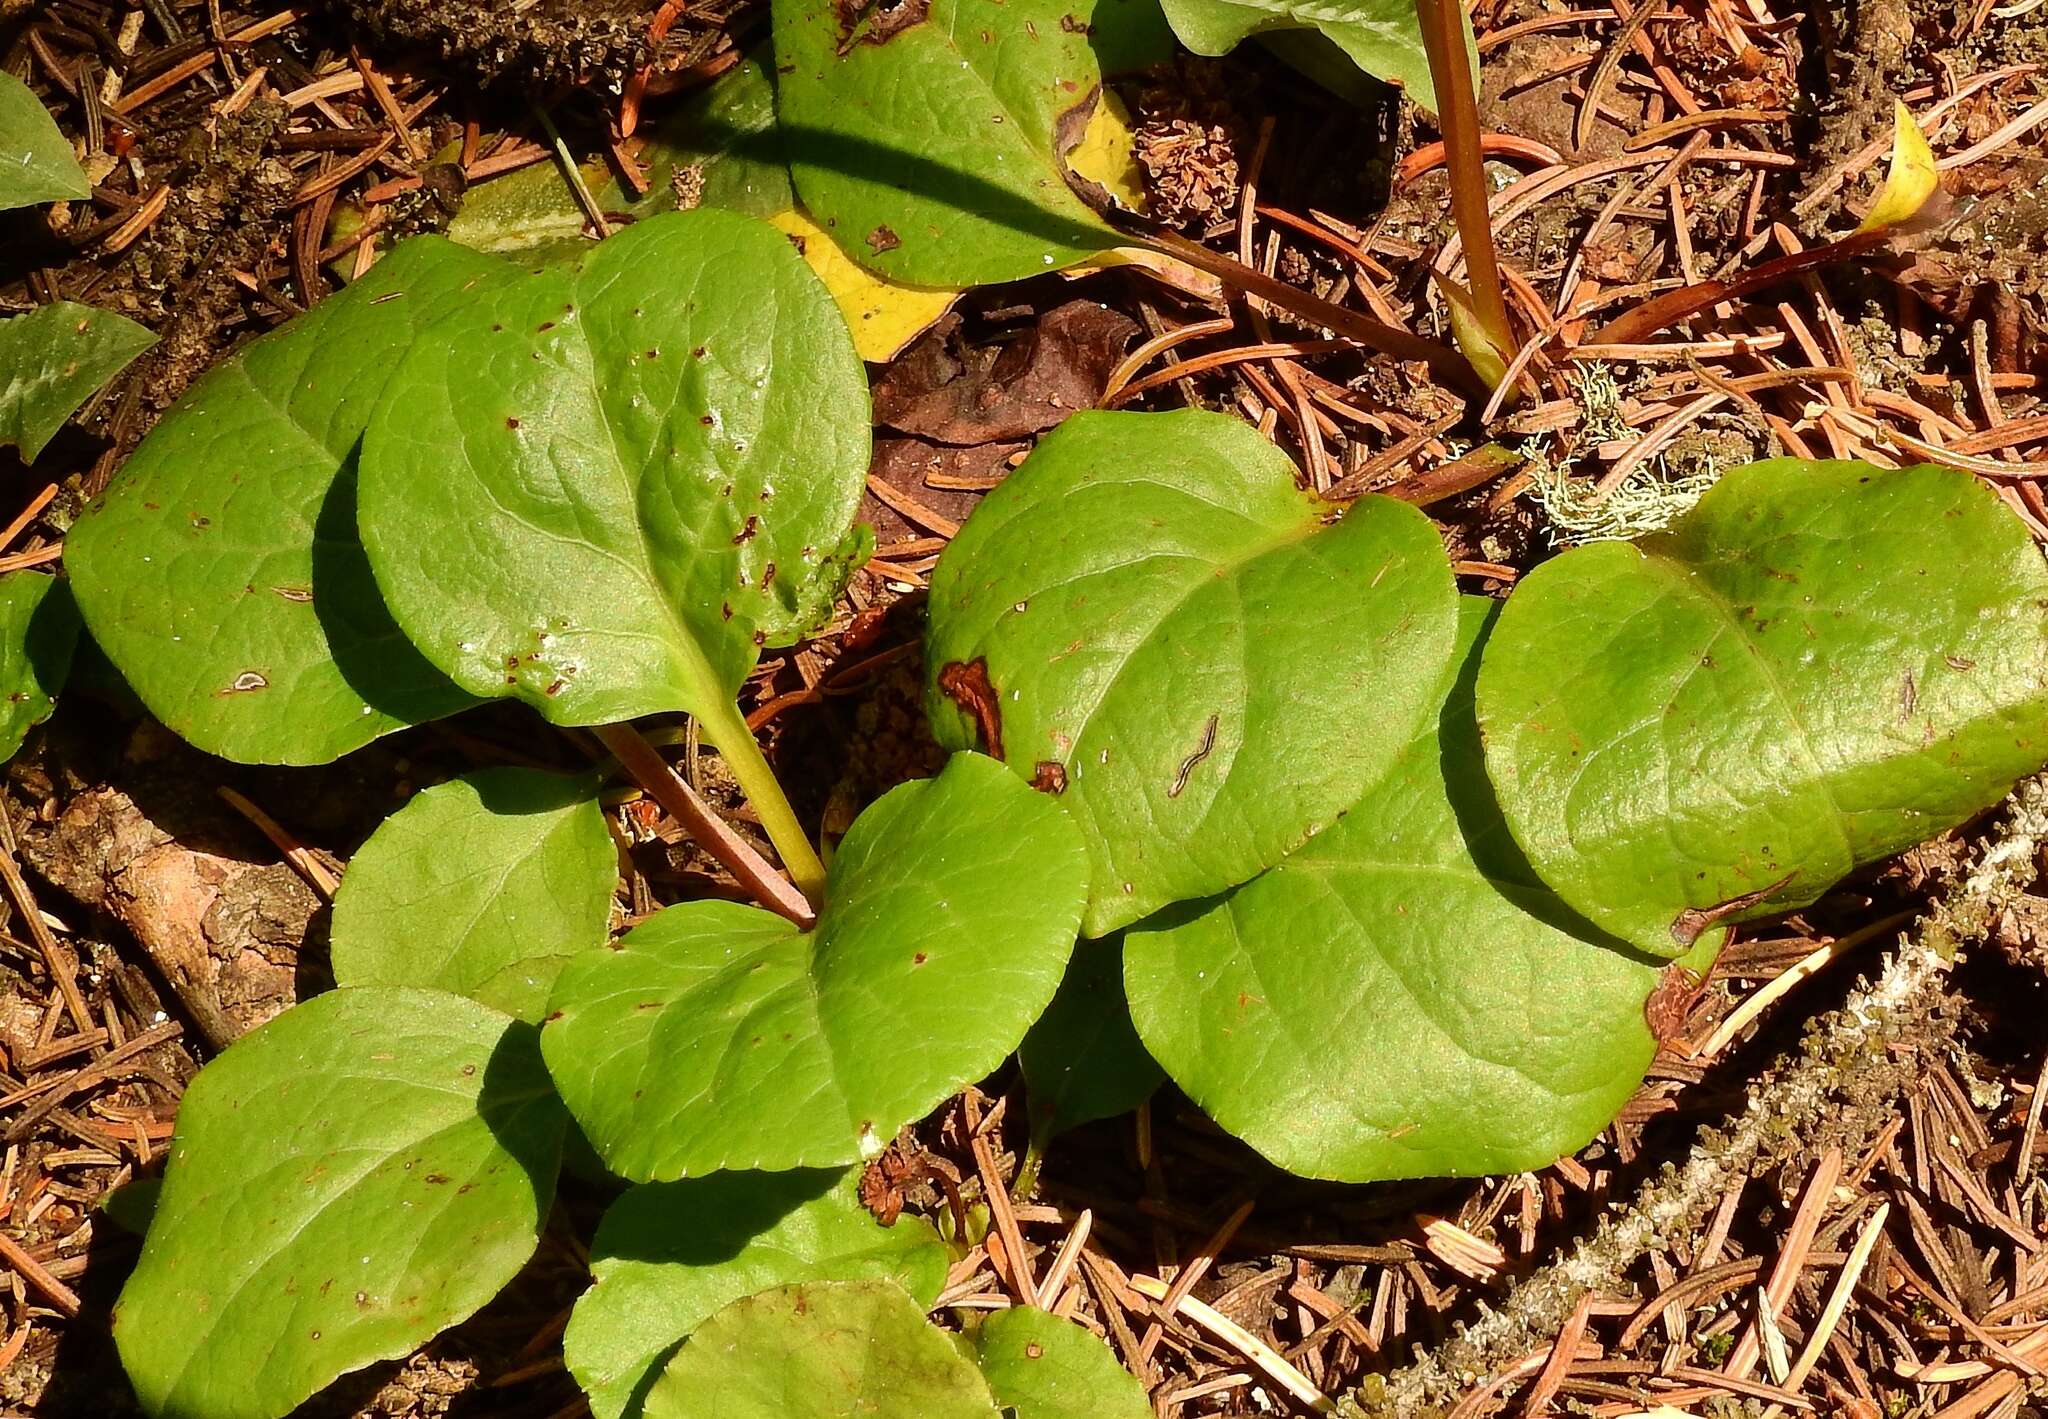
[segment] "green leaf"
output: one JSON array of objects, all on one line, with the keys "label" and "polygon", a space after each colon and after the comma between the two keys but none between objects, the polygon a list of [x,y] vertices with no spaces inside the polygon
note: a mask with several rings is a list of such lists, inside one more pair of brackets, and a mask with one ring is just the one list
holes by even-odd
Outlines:
[{"label": "green leaf", "polygon": [[61,200],[81,200],[91,196],[90,184],[69,143],[33,91],[13,74],[0,70],[0,211]]},{"label": "green leaf", "polygon": [[[1173,919],[1126,937],[1127,988],[1140,1034],[1170,1075],[1214,1120],[1282,1167],[1303,1175],[1349,1181],[1512,1172],[1542,1166],[1586,1143],[1630,1095],[1656,1051],[1643,1011],[1663,963],[1630,951],[1579,921],[1540,885],[1501,824],[1483,772],[1471,701],[1478,651],[1470,649],[1441,714],[1342,820],[1279,865],[1215,902],[1190,904]],[[1472,648],[1491,603],[1467,597],[1460,641]]]},{"label": "green leaf", "polygon": [[997,1419],[985,1380],[948,1335],[927,1323],[918,1302],[891,1281],[812,1281],[779,1287],[733,1302],[704,1323],[671,1361],[646,1397],[646,1419]]},{"label": "green leaf", "polygon": [[789,629],[806,603],[806,587],[849,533],[869,462],[865,374],[832,300],[778,231],[729,213],[702,210],[653,218],[595,246],[580,262],[496,279],[427,330],[401,365],[364,441],[361,524],[364,543],[392,612],[425,656],[473,694],[521,698],[556,724],[599,724],[672,709],[725,716],[763,641]]},{"label": "green leaf", "polygon": [[1080,1326],[1034,1307],[1017,1307],[992,1314],[970,1337],[976,1360],[997,1403],[1010,1419],[1149,1419],[1154,1412],[1144,1387],[1128,1372],[1102,1342]]},{"label": "green leaf", "polygon": [[293,1008],[238,1042],[204,1069],[184,1096],[162,1191],[139,1263],[116,1308],[115,1336],[135,1392],[151,1414],[210,1419],[277,1419],[342,1373],[403,1354],[486,1303],[531,1256],[550,1204],[566,1121],[544,1074],[530,1028],[462,998],[431,991],[367,987],[333,992]]},{"label": "green leaf", "polygon": [[710,1316],[733,1301],[768,1288],[801,1281],[882,1279],[898,1283],[925,1309],[938,1299],[951,1257],[929,1224],[908,1215],[886,1229],[858,1201],[858,1172],[731,1173],[632,1188],[610,1206],[590,1250],[594,1284],[577,1303],[562,1343],[569,1368],[586,1392],[597,1419],[637,1414],[647,1386],[679,1344]]},{"label": "green leaf", "polygon": [[1060,1134],[1082,1124],[1127,1113],[1146,1100],[1165,1077],[1140,1040],[1130,1018],[1123,982],[1123,946],[1120,937],[1079,943],[1052,1004],[1028,1032],[1017,1053],[1029,1101],[1030,1135],[1034,1147],[1042,1149]]},{"label": "green leaf", "polygon": [[821,0],[774,0],[778,106],[785,148],[802,203],[849,255],[895,281],[961,287],[1023,278],[1086,261],[1123,240],[1075,197],[1065,181],[1062,155],[1079,137],[1103,75],[1151,62],[1170,49],[1156,3],[1140,0],[910,0],[889,8]]},{"label": "green leaf", "polygon": [[1000,1063],[1051,999],[1070,953],[1083,895],[1085,863],[1077,834],[1057,807],[985,757],[959,754],[939,776],[895,788],[857,818],[832,862],[825,905],[811,933],[757,908],[707,900],[669,907],[604,951],[572,959],[558,981],[542,1046],[565,1101],[610,1168],[635,1180],[667,1179],[728,1169],[834,1166],[875,1155],[900,1128]]},{"label": "green leaf", "polygon": [[[525,255],[538,262],[578,259],[595,244],[584,232],[588,217],[556,161],[542,161],[479,183],[464,190],[459,211],[445,229],[449,239],[474,250],[510,256]],[[609,180],[607,164],[593,161],[580,169],[587,184],[595,191]],[[600,210],[622,211],[624,204],[604,202],[600,196]]]},{"label": "green leaf", "polygon": [[1327,38],[1365,74],[1403,87],[1423,108],[1435,109],[1434,91],[1413,0],[1162,0],[1166,16],[1179,40],[1197,55],[1224,55],[1250,36],[1313,30]]},{"label": "green leaf", "polygon": [[1732,471],[1678,524],[1637,544],[1603,543],[1568,551],[1524,579],[1511,599],[1478,680],[1487,759],[1509,825],[1543,879],[1580,913],[1645,950],[1676,955],[1709,923],[1747,921],[1809,905],[1846,874],[1968,820],[2048,759],[2048,570],[2024,526],[1971,475],[1927,466],[1887,472],[1863,463],[1775,460]]},{"label": "green leaf", "polygon": [[0,576],[0,764],[18,752],[28,732],[55,711],[55,697],[66,683],[79,637],[80,621],[70,588],[53,576],[26,570]]},{"label": "green leaf", "polygon": [[157,340],[152,332],[118,314],[63,300],[0,323],[0,370],[6,371],[4,388],[0,388],[0,444],[17,444],[25,461],[33,461],[71,416],[93,393]]},{"label": "green leaf", "polygon": [[385,392],[397,353],[443,311],[470,303],[474,286],[500,269],[500,263],[434,237],[403,243],[359,281],[214,368],[160,421],[121,469],[105,499],[77,523],[67,538],[66,559],[87,624],[103,649],[159,720],[201,749],[235,760],[302,764],[326,762],[399,727],[455,712],[472,702],[409,647],[378,595],[356,534],[356,446],[372,408]]},{"label": "green leaf", "polygon": [[410,985],[451,991],[526,1021],[539,1022],[555,979],[570,956],[605,944],[619,863],[591,776],[572,777],[513,767],[488,768],[426,790],[383,823],[352,859],[334,902],[331,953],[338,985]]},{"label": "green leaf", "polygon": [[764,219],[795,207],[795,197],[776,124],[776,94],[772,80],[760,59],[748,58],[690,98],[655,128],[638,158],[646,167],[648,191],[637,203],[628,204],[616,185],[598,195],[607,208],[614,199],[637,216],[675,209],[683,192],[691,199],[679,205],[718,208]]},{"label": "green leaf", "polygon": [[139,1238],[145,1235],[154,1217],[163,1180],[153,1177],[132,1178],[103,1194],[95,1205],[95,1210],[124,1230]]},{"label": "green leaf", "polygon": [[1434,527],[1416,508],[1381,497],[1363,498],[1345,513],[1296,489],[1293,464],[1245,423],[1215,413],[1188,411],[1156,414],[1082,412],[1067,419],[980,506],[942,556],[930,585],[929,702],[935,733],[949,748],[983,744],[1025,777],[1056,790],[1088,841],[1093,886],[1084,930],[1101,936],[1176,900],[1212,895],[1251,877],[1330,823],[1380,776],[1430,714],[1452,651],[1456,614],[1454,582]]}]

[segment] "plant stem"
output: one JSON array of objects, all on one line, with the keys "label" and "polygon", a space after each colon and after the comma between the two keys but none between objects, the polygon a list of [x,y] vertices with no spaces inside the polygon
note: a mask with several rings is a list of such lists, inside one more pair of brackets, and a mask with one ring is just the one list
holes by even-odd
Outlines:
[{"label": "plant stem", "polygon": [[752,731],[735,705],[723,702],[715,713],[697,715],[700,728],[722,757],[780,856],[786,871],[813,906],[824,901],[826,870],[762,752]]},{"label": "plant stem", "polygon": [[1473,307],[1486,335],[1498,349],[1503,360],[1511,359],[1514,350],[1492,231],[1472,69],[1467,60],[1463,12],[1459,0],[1415,0],[1433,80],[1451,190],[1452,211],[1464,248]]},{"label": "plant stem", "polygon": [[807,929],[816,918],[809,902],[706,804],[630,723],[596,726],[592,731],[632,778],[685,828],[689,835],[731,871],[761,903]]}]

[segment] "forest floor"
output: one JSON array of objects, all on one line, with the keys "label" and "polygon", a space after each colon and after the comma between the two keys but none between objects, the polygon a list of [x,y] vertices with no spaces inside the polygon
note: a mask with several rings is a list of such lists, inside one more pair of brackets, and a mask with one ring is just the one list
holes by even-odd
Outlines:
[{"label": "forest floor", "polygon": [[[1038,435],[1076,406],[1236,410],[1288,450],[1320,492],[1402,496],[1437,519],[1465,590],[1499,595],[1564,541],[1649,525],[1723,469],[1773,452],[1917,462],[1929,446],[1977,473],[2048,543],[2048,5],[2026,0],[1669,0],[1635,23],[1622,0],[1481,0],[1476,11],[1500,244],[1545,393],[1493,422],[1515,462],[1469,459],[1475,412],[1417,368],[1370,356],[1245,299],[1210,307],[1131,269],[978,290],[876,377],[877,429],[868,508],[881,545],[823,636],[765,659],[742,699],[800,807],[830,825],[938,758],[918,711],[920,588],[945,540]],[[2038,784],[1986,819],[1850,881],[1792,920],[1740,935],[1699,990],[1653,1001],[1662,1050],[1637,1098],[1579,1155],[1519,1176],[1340,1188],[1279,1175],[1166,1088],[1143,1111],[1062,1137],[1016,1217],[1038,1271],[1091,1218],[1064,1308],[1108,1338],[1169,1419],[1292,1412],[1274,1353],[1314,1392],[1383,1413],[1502,1412],[2011,1416],[2048,1391],[2048,897],[2028,893],[2048,839]],[[765,5],[362,0],[245,12],[232,0],[0,0],[5,55],[83,143],[96,193],[46,224],[0,226],[0,307],[73,299],[121,311],[162,337],[29,466],[0,451],[0,566],[55,562],[66,527],[168,405],[225,352],[330,294],[370,241],[445,227],[468,184],[554,158],[542,110],[574,150],[636,180],[628,110],[648,123],[719,73],[766,29]],[[397,735],[323,770],[252,769],[201,756],[146,719],[102,675],[104,696],[72,695],[5,773],[0,849],[0,1410],[56,1416],[134,1413],[109,1337],[109,1309],[139,1245],[99,1200],[160,1166],[184,1082],[229,1041],[325,983],[326,898],[349,853],[413,791],[479,763],[529,761],[532,730],[506,705]],[[1399,322],[1428,321],[1426,274],[1448,235],[1444,176],[1413,106],[1340,103],[1252,48],[1123,83],[1156,216],[1296,286]],[[538,1257],[506,1296],[410,1358],[346,1380],[308,1407],[317,1414],[574,1416],[585,1411],[558,1349],[605,1189],[567,1180]],[[1909,242],[1732,303],[1654,347],[1585,344],[1600,316],[1658,289],[1743,268],[1851,229],[1881,177],[1897,97],[1918,114],[1943,162],[1940,220]],[[907,1169],[986,1176],[963,1139],[998,1107],[996,1170],[1008,1178],[1024,1145],[1002,1074],[915,1130]],[[632,843],[634,912],[710,887],[719,870],[648,803],[617,810]],[[1161,1310],[1130,1286],[1137,1271],[1171,1279],[1243,1333]],[[1005,1282],[980,1251],[951,1278],[948,1305],[1005,1305]],[[690,752],[690,771],[717,796],[716,762]]]}]

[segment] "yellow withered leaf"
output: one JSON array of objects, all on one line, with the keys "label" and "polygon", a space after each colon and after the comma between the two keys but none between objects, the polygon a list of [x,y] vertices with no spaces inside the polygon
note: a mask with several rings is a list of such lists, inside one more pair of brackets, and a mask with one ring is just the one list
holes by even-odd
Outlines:
[{"label": "yellow withered leaf", "polygon": [[1895,107],[1895,134],[1888,175],[1875,203],[1859,227],[1859,231],[1875,231],[1899,225],[1917,214],[1937,189],[1939,178],[1935,156],[1920,126],[1905,103],[1900,100]]},{"label": "yellow withered leaf", "polygon": [[956,289],[914,287],[886,281],[847,258],[825,230],[799,209],[769,217],[770,223],[799,241],[805,260],[836,301],[851,330],[857,352],[865,361],[882,362],[892,359],[935,322],[963,293]]},{"label": "yellow withered leaf", "polygon": [[1148,205],[1142,174],[1135,157],[1135,134],[1129,109],[1113,91],[1104,88],[1079,143],[1065,155],[1067,164],[1073,173],[1099,185],[1130,210],[1144,212]]}]

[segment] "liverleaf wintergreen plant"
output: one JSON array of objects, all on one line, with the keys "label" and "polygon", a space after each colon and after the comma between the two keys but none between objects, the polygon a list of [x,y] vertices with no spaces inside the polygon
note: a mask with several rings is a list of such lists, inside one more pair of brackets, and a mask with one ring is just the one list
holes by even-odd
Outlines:
[{"label": "liverleaf wintergreen plant", "polygon": [[523,1020],[539,1023],[555,978],[570,956],[605,944],[619,868],[617,856],[598,801],[594,779],[503,767],[486,769],[426,790],[388,818],[354,855],[335,899],[330,948],[335,980],[341,986],[397,984],[429,987],[463,995]]},{"label": "liverleaf wintergreen plant", "polygon": [[154,333],[120,315],[70,301],[58,301],[0,323],[0,369],[5,371],[4,385],[0,385],[0,444],[17,444],[24,459],[33,461],[65,422],[101,386],[157,341]]},{"label": "liverleaf wintergreen plant", "polygon": [[1504,610],[1478,676],[1478,709],[1489,771],[1507,821],[1541,878],[1579,913],[1646,952],[1679,955],[1709,926],[1783,913],[1813,902],[1845,874],[1952,827],[1992,804],[2048,756],[2048,569],[2025,527],[1971,475],[1928,466],[1888,471],[1860,463],[1776,460],[1731,471],[1673,527],[1634,544],[1602,543],[1571,550],[1524,578]]},{"label": "liverleaf wintergreen plant", "polygon": [[[1629,949],[1579,920],[1538,880],[1507,835],[1485,780],[1470,699],[1485,624],[1497,603],[1465,597],[1460,670],[1435,716],[1341,821],[1269,871],[1218,899],[1170,912],[1129,932],[1124,950],[1131,1007],[1144,1042],[1178,1084],[1219,1123],[1293,1173],[1351,1181],[1504,1172],[1538,1167],[1585,1144],[1634,1090],[1657,1049],[1643,1011],[1664,962]],[[1709,945],[1687,964],[1704,968],[1713,956]]]},{"label": "liverleaf wintergreen plant", "polygon": [[1078,832],[1058,807],[986,757],[956,754],[937,778],[901,785],[856,819],[833,861],[824,908],[810,933],[758,908],[708,900],[663,909],[608,950],[572,959],[557,982],[542,1047],[569,1108],[612,1171],[637,1180],[670,1179],[718,1170],[833,1166],[873,1157],[905,1125],[1001,1063],[1053,996],[1073,946],[1087,871]]},{"label": "liverleaf wintergreen plant", "polygon": [[863,371],[830,297],[779,232],[736,214],[702,210],[654,218],[596,246],[578,262],[524,271],[502,264],[412,343],[363,439],[361,538],[391,613],[425,658],[471,695],[518,698],[558,725],[599,725],[666,711],[689,711],[724,757],[801,886],[815,890],[818,864],[733,701],[765,641],[805,631],[820,578],[842,579],[870,447]]},{"label": "liverleaf wintergreen plant", "polygon": [[982,747],[1055,796],[1084,830],[1092,880],[1085,932],[1100,936],[1173,902],[1220,892],[1258,873],[1337,818],[1386,767],[1428,715],[1453,646],[1456,591],[1435,530],[1414,507],[1373,496],[1343,512],[1296,489],[1292,463],[1247,425],[1218,414],[1080,413],[1064,422],[984,501],[943,555],[933,577],[927,656],[933,728],[949,748]]},{"label": "liverleaf wintergreen plant", "polygon": [[216,366],[167,413],[121,467],[103,500],[76,523],[66,541],[66,564],[91,634],[157,719],[206,751],[236,760],[301,764],[327,762],[397,728],[452,713],[474,701],[416,653],[392,621],[373,583],[356,531],[356,446],[390,379],[394,356],[443,311],[471,300],[474,287],[502,264],[434,237],[401,245],[355,284]]},{"label": "liverleaf wintergreen plant", "polygon": [[338,1375],[379,1359],[399,1356],[487,1302],[531,1256],[550,1203],[567,1119],[548,1084],[531,1027],[458,997],[406,988],[338,990],[296,1007],[238,1042],[206,1067],[184,1095],[165,1181],[140,1262],[121,1295],[114,1326],[123,1362],[143,1404],[153,1413],[214,1419],[275,1419]]},{"label": "liverleaf wintergreen plant", "polygon": [[11,72],[0,71],[0,210],[90,197],[91,186],[71,147],[48,112],[29,87]]},{"label": "liverleaf wintergreen plant", "polygon": [[61,580],[38,572],[26,570],[0,575],[0,764],[14,756],[31,728],[48,718],[69,673],[81,625],[70,588]]},{"label": "liverleaf wintergreen plant", "polygon": [[590,1247],[593,1284],[578,1301],[563,1340],[566,1363],[587,1394],[595,1419],[617,1419],[636,1410],[653,1378],[692,1331],[729,1303],[772,1287],[807,1280],[889,1279],[907,1291],[921,1308],[929,1308],[941,1293],[952,1257],[929,1223],[908,1215],[884,1229],[860,1202],[856,1171],[799,1170],[773,1173],[733,1172],[632,1188],[610,1206]]}]

